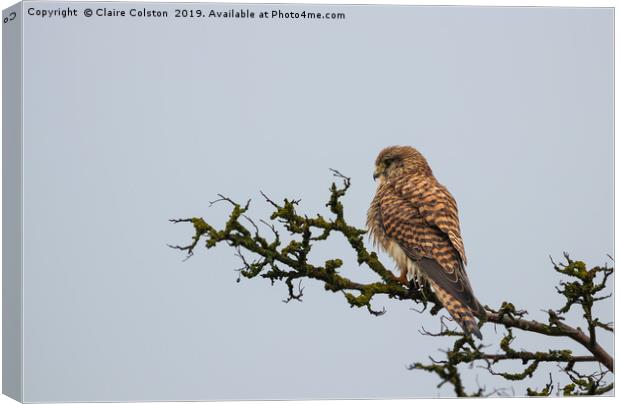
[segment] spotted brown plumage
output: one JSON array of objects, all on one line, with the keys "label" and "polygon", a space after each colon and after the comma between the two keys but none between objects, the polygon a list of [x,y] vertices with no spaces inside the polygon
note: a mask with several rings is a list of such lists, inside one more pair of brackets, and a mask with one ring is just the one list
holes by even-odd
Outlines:
[{"label": "spotted brown plumage", "polygon": [[475,318],[484,316],[484,310],[475,297],[465,271],[467,261],[460,231],[457,205],[449,191],[436,180],[428,163],[419,151],[409,146],[394,146],[383,149],[376,160],[373,178],[378,179],[377,191],[368,212],[367,223],[372,239],[394,259],[400,271],[399,280],[407,285],[411,279],[421,282],[429,282],[439,300],[450,314],[465,331],[482,338]]}]

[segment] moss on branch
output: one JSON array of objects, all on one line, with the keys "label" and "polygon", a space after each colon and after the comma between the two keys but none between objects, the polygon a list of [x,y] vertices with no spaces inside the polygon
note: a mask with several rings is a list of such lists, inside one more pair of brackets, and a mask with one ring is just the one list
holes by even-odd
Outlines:
[{"label": "moss on branch", "polygon": [[[300,200],[286,199],[278,204],[262,193],[263,198],[274,209],[269,221],[260,220],[259,225],[246,215],[250,207],[250,201],[242,205],[222,195],[210,204],[227,203],[232,207],[226,222],[220,230],[201,218],[173,219],[172,223],[187,223],[192,225],[194,233],[189,244],[169,246],[185,252],[190,258],[201,241],[208,250],[222,244],[232,247],[242,263],[237,281],[259,277],[267,279],[272,283],[283,282],[289,295],[283,301],[301,300],[303,296],[302,280],[312,280],[322,283],[326,291],[341,293],[351,307],[363,308],[376,317],[386,312],[385,308],[377,309],[372,305],[375,296],[385,296],[391,299],[412,301],[422,306],[422,312],[431,304],[430,314],[435,315],[442,309],[441,304],[428,286],[411,283],[408,287],[401,284],[383,264],[376,253],[368,250],[364,242],[366,230],[348,224],[342,199],[351,185],[351,179],[332,169],[340,185],[334,182],[330,185],[327,206],[331,217],[302,215],[297,212]],[[433,373],[441,379],[440,385],[451,384],[457,396],[482,396],[502,392],[494,389],[490,394],[480,387],[470,394],[466,390],[460,374],[460,366],[481,362],[489,373],[507,381],[530,379],[538,370],[541,363],[556,363],[568,382],[565,386],[554,386],[552,381],[541,389],[527,388],[526,395],[550,395],[555,390],[556,394],[571,395],[602,395],[614,388],[607,376],[613,369],[613,359],[597,342],[598,331],[615,332],[612,323],[603,323],[593,313],[594,304],[611,296],[606,290],[614,268],[606,266],[589,268],[584,262],[572,260],[566,253],[562,263],[552,262],[553,269],[565,278],[555,290],[565,298],[565,304],[557,310],[547,309],[548,320],[544,322],[526,319],[527,311],[517,310],[511,302],[505,302],[496,310],[486,306],[487,316],[482,322],[492,323],[503,326],[507,332],[497,343],[500,352],[488,352],[489,345],[483,345],[458,331],[447,326],[442,319],[440,332],[434,333],[423,330],[423,334],[432,337],[447,337],[455,339],[452,345],[446,352],[444,361],[431,359],[431,364],[415,363],[408,367]],[[341,271],[345,264],[341,258],[334,257],[322,262],[313,262],[308,258],[315,244],[326,242],[335,234],[343,236],[356,255],[357,265],[377,275],[378,281],[367,283],[359,282],[343,275]],[[576,355],[570,350],[532,350],[514,349],[513,329],[548,336],[569,338],[579,344],[589,353]],[[586,333],[578,327],[566,324],[562,316],[572,310],[580,310],[587,326]],[[586,374],[578,373],[574,368],[579,363],[598,363],[607,370]],[[494,369],[497,364],[516,360],[524,366],[520,372],[501,372]],[[287,242],[279,235],[282,227],[287,233]],[[259,226],[264,226],[268,234],[263,236]],[[245,255],[250,253],[254,258],[250,260]]]}]

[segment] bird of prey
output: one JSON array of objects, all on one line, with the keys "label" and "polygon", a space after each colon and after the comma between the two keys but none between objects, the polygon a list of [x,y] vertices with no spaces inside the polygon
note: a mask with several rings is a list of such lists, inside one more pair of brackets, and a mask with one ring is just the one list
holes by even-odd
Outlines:
[{"label": "bird of prey", "polygon": [[482,337],[477,325],[476,317],[483,317],[485,313],[475,296],[465,271],[466,257],[460,230],[457,206],[453,197],[446,188],[437,181],[424,156],[415,148],[407,146],[393,146],[383,149],[376,159],[373,178],[378,181],[377,191],[368,211],[367,224],[372,239],[394,259],[400,272],[399,281],[407,285],[411,279],[417,282],[428,282],[445,308],[466,333]]}]

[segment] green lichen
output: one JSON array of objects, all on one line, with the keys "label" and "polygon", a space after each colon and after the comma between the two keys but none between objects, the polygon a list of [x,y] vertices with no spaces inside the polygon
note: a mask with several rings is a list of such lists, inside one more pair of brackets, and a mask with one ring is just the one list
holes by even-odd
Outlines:
[{"label": "green lichen", "polygon": [[[300,200],[286,199],[279,205],[263,194],[267,203],[273,207],[270,223],[261,220],[271,234],[264,236],[255,222],[246,215],[251,203],[242,205],[220,195],[216,202],[227,202],[232,208],[223,228],[215,228],[202,218],[174,219],[174,223],[190,223],[195,230],[189,245],[172,247],[191,255],[199,242],[203,240],[207,249],[222,245],[233,247],[242,262],[237,281],[242,279],[265,278],[273,284],[283,282],[289,294],[285,301],[302,300],[303,292],[301,281],[306,279],[322,283],[326,291],[342,294],[350,307],[365,308],[373,315],[382,315],[386,309],[376,310],[373,306],[374,297],[381,296],[417,303],[425,309],[428,303],[434,304],[430,311],[433,316],[443,307],[428,285],[402,285],[383,264],[376,253],[368,250],[364,242],[367,231],[348,224],[342,199],[351,185],[350,179],[334,170],[334,175],[342,181],[342,186],[332,183],[327,204],[330,214],[326,217],[319,214],[310,217],[298,214]],[[594,303],[610,296],[598,295],[606,290],[607,282],[614,270],[606,266],[590,268],[583,262],[571,260],[566,253],[566,263],[553,264],[554,270],[567,278],[556,290],[567,302],[558,310],[547,310],[548,318],[547,323],[524,319],[527,313],[519,310],[510,302],[503,302],[497,312],[488,307],[486,315],[481,316],[480,327],[487,323],[505,327],[506,333],[497,343],[501,353],[489,353],[487,349],[493,334],[485,335],[485,344],[477,343],[469,336],[442,323],[441,331],[434,333],[423,331],[428,336],[454,338],[454,342],[445,352],[445,360],[433,360],[431,364],[415,363],[409,367],[434,373],[442,380],[439,386],[450,384],[457,396],[483,396],[486,390],[480,387],[472,392],[467,392],[461,378],[459,367],[484,363],[490,373],[508,381],[517,381],[532,377],[538,371],[540,362],[564,364],[563,372],[571,382],[559,390],[566,395],[592,395],[603,394],[613,389],[613,383],[606,382],[606,372],[582,375],[572,369],[577,363],[598,362],[609,369],[613,370],[613,359],[597,345],[596,331],[601,329],[613,333],[613,326],[602,322],[592,314]],[[310,256],[314,243],[327,241],[334,235],[342,236],[355,253],[358,266],[378,276],[380,281],[362,284],[338,272],[346,263],[341,258],[333,257],[321,263],[312,263]],[[574,354],[572,350],[529,351],[514,347],[515,341],[512,329],[540,334],[570,338],[591,352],[592,356]],[[562,315],[576,307],[580,308],[588,327],[585,333],[564,323]],[[497,372],[492,369],[496,363],[507,361],[520,361],[525,368],[519,373]],[[549,384],[540,390],[529,388],[525,391],[529,395],[548,396],[554,388]],[[286,229],[290,238],[283,245],[277,227]]]}]

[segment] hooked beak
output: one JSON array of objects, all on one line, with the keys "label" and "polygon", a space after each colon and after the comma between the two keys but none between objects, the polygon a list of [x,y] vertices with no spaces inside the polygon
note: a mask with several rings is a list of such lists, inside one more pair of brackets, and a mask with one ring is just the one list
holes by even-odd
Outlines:
[{"label": "hooked beak", "polygon": [[373,174],[373,180],[375,180],[381,175],[379,171],[375,171]]}]

